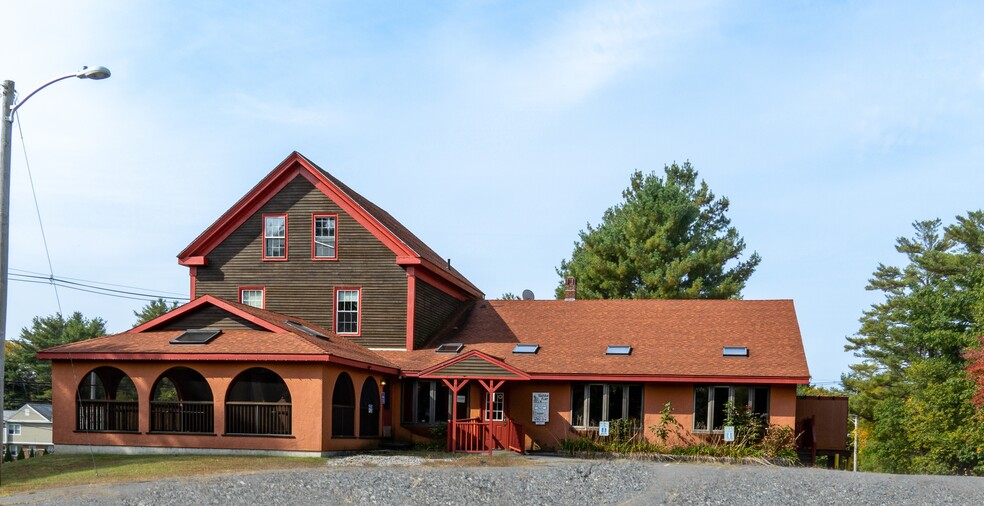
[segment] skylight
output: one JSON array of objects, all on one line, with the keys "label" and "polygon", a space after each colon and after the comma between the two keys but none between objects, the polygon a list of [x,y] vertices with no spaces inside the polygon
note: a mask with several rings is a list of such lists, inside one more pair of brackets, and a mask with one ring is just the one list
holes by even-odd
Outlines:
[{"label": "skylight", "polygon": [[724,346],[723,349],[723,356],[728,357],[749,357],[749,351],[747,347],[733,346]]},{"label": "skylight", "polygon": [[325,339],[327,339],[330,337],[323,333],[315,330],[301,323],[290,320],[286,320],[284,323],[300,330],[311,335]]},{"label": "skylight", "polygon": [[626,356],[631,354],[632,347],[628,345],[608,345],[606,351],[606,355],[619,355]]},{"label": "skylight", "polygon": [[436,351],[438,353],[458,353],[463,347],[463,343],[447,343],[439,345]]},{"label": "skylight", "polygon": [[198,344],[205,345],[221,333],[221,329],[204,328],[206,329],[199,329],[187,330],[169,341],[170,344],[181,345],[191,345]]},{"label": "skylight", "polygon": [[512,352],[515,354],[536,354],[540,347],[538,344],[527,344],[522,343],[516,344]]}]

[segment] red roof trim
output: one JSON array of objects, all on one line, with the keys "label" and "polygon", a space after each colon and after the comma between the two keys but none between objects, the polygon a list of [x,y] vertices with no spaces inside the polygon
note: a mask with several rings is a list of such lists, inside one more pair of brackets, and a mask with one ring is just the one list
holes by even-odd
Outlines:
[{"label": "red roof trim", "polygon": [[[423,258],[412,256],[398,256],[396,260],[397,265],[404,266],[419,266],[423,269],[417,272],[418,277],[425,273],[430,274],[428,282],[434,286],[451,295],[463,301],[462,294],[468,294],[480,299],[485,297],[483,293],[464,284],[446,270]],[[439,281],[447,282],[457,288],[458,294],[449,292],[446,285],[440,285]]]},{"label": "red roof trim", "polygon": [[[527,380],[531,378],[529,374],[519,369],[507,364],[496,358],[477,350],[471,350],[461,355],[435,365],[420,372],[417,377],[439,378],[440,377],[453,377],[435,374],[435,371],[448,367],[466,359],[473,357],[477,357],[496,366],[515,374],[520,377],[519,379]],[[477,376],[473,378],[485,378]],[[495,377],[501,379],[501,377]]]},{"label": "red roof trim", "polygon": [[613,374],[609,375],[599,374],[534,374],[530,375],[533,380],[587,381],[625,381],[648,382],[693,383],[721,384],[726,383],[761,384],[806,384],[810,383],[810,377],[779,377],[757,376],[718,376],[706,375],[694,376],[672,375],[625,375]]},{"label": "red roof trim", "polygon": [[398,374],[398,369],[379,365],[365,363],[326,354],[322,355],[288,354],[247,354],[225,353],[184,354],[172,353],[93,353],[61,352],[38,352],[38,358],[48,360],[105,361],[176,361],[271,362],[303,362],[330,363],[381,372],[394,375]]},{"label": "red roof trim", "polygon": [[287,330],[272,324],[260,318],[241,310],[238,308],[210,295],[204,295],[174,310],[160,316],[128,331],[130,333],[137,333],[149,330],[161,324],[183,315],[205,304],[210,304],[249,321],[267,330],[277,333],[289,333]]},{"label": "red roof trim", "polygon": [[191,267],[192,266],[203,266],[207,265],[207,258],[204,256],[191,256],[179,260],[179,264],[182,265]]}]

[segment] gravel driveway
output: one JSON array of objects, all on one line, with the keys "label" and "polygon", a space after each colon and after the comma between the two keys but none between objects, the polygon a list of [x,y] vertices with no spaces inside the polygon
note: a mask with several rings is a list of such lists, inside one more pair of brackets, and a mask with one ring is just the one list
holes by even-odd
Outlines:
[{"label": "gravel driveway", "polygon": [[106,486],[74,487],[0,499],[3,504],[115,504],[138,505],[162,504],[267,505],[343,504],[454,505],[491,504],[500,505],[579,504],[592,505],[619,504],[719,504],[723,505],[818,504],[885,505],[908,504],[944,505],[949,504],[984,505],[984,478],[888,475],[767,466],[667,463],[626,460],[584,460],[550,457],[517,457],[515,467],[460,466],[449,463],[426,465],[421,457],[377,456],[356,456],[330,460],[325,468],[229,475]]}]

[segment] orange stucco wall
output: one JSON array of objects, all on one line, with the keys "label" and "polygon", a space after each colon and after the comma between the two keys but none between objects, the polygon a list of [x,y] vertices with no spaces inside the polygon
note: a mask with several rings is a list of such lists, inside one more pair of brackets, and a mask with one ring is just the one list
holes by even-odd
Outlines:
[{"label": "orange stucco wall", "polygon": [[[380,438],[331,438],[331,397],[336,379],[343,370],[352,378],[356,401],[356,434],[359,429],[359,399],[368,371],[320,364],[261,362],[252,363],[206,362],[74,362],[54,361],[52,372],[54,421],[53,426],[54,444],[75,445],[236,449],[322,452],[376,447]],[[290,392],[292,409],[292,436],[236,436],[224,435],[225,420],[223,403],[230,385],[238,374],[252,367],[263,367],[280,375]],[[164,372],[174,367],[187,367],[201,373],[211,389],[214,403],[214,435],[162,433],[150,433],[150,400],[154,383]],[[115,367],[129,376],[137,391],[139,406],[139,433],[76,432],[75,396],[79,384],[89,371],[102,366]],[[374,375],[378,386],[383,377]]]}]

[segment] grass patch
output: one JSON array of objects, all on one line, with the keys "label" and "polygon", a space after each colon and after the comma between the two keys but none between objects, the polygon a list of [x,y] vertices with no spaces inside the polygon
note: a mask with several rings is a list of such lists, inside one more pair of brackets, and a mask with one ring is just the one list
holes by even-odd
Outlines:
[{"label": "grass patch", "polygon": [[313,458],[250,456],[172,455],[113,455],[53,454],[3,464],[3,485],[0,489],[0,497],[55,487],[155,480],[165,478],[241,472],[324,466],[325,458]]}]

